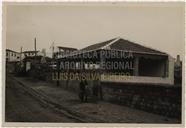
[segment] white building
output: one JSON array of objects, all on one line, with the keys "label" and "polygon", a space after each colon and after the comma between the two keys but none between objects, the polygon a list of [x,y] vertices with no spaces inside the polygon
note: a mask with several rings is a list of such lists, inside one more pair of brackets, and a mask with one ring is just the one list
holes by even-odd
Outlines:
[{"label": "white building", "polygon": [[6,61],[9,62],[13,62],[20,61],[20,53],[17,52],[9,49],[6,49]]},{"label": "white building", "polygon": [[[24,51],[23,53],[24,57],[31,57],[35,56],[35,51]],[[36,56],[37,54],[37,53],[40,51],[36,51]]]},{"label": "white building", "polygon": [[76,48],[66,47],[57,46],[56,52],[54,52],[54,58],[60,58],[65,55],[67,55],[75,51],[77,51],[77,49]]}]

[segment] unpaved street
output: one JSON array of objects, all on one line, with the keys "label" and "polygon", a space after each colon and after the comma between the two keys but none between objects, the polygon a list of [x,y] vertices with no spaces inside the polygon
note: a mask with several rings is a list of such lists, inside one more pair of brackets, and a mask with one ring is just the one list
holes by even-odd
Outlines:
[{"label": "unpaved street", "polygon": [[[105,101],[95,102],[82,103],[78,98],[77,94],[64,90],[61,88],[50,84],[43,81],[35,81],[33,82],[32,78],[25,77],[21,77],[7,76],[6,79],[6,100],[5,121],[8,122],[57,122],[64,123],[68,122],[75,123],[86,122],[90,123],[92,122],[115,123],[179,123],[180,121],[176,119],[173,119],[166,117],[127,107],[113,104]],[[34,96],[31,90],[35,90],[40,96],[44,94],[48,97],[43,97]],[[41,102],[42,101],[38,99],[42,99],[45,98],[45,103]],[[51,107],[51,104],[55,104],[55,107]],[[27,89],[31,87],[33,89]],[[56,110],[57,107],[57,112]]]},{"label": "unpaved street", "polygon": [[7,122],[78,122],[75,120],[65,116],[66,115],[59,114],[54,111],[50,108],[47,107],[43,105],[35,99],[22,89],[21,85],[20,85],[15,81],[8,77],[7,76],[6,85],[6,106],[5,115],[6,113],[5,120]]}]

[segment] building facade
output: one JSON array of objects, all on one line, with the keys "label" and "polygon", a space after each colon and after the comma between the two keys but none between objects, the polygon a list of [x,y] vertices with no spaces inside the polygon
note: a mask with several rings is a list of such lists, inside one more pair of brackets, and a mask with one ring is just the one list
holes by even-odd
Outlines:
[{"label": "building facade", "polygon": [[34,52],[36,51],[24,51],[23,53],[24,57],[31,57],[35,56],[35,53],[37,55],[39,51]]},{"label": "building facade", "polygon": [[20,53],[17,52],[9,49],[6,49],[6,61],[9,62],[15,62],[20,61]]},{"label": "building facade", "polygon": [[55,53],[54,51],[53,57],[56,58],[60,58],[65,55],[69,54],[75,51],[77,51],[77,49],[76,48],[66,47],[57,46],[57,49]]},{"label": "building facade", "polygon": [[[147,47],[132,42],[121,38],[115,38],[110,40],[92,45],[82,49],[72,54],[69,54],[58,59],[62,63],[61,66],[65,62],[75,62],[75,66],[78,71],[78,66],[83,67],[87,71],[92,71],[92,67],[96,68],[95,70],[100,73],[100,80],[103,82],[128,83],[126,84],[137,84],[170,85],[174,85],[174,60],[171,56],[166,53]],[[123,68],[119,68],[118,64],[119,65],[124,67]],[[121,57],[126,52],[126,56]],[[132,57],[128,58],[127,54]],[[62,67],[61,70],[65,70]],[[115,55],[121,56],[119,57]],[[66,66],[69,67],[71,66]],[[117,68],[112,68],[115,67]]]}]

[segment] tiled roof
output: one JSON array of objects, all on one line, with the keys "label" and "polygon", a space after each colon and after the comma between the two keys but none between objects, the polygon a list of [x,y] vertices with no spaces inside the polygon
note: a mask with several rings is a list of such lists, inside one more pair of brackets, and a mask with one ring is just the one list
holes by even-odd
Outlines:
[{"label": "tiled roof", "polygon": [[64,49],[69,50],[78,50],[75,48],[68,47],[56,46],[60,49]]},{"label": "tiled roof", "polygon": [[82,49],[82,50],[86,51],[98,49],[103,49],[105,47],[109,46],[110,49],[124,50],[131,51],[138,53],[142,53],[157,54],[165,54],[166,56],[166,53],[160,51],[144,46],[141,45],[127,40],[120,38],[115,38],[104,42],[91,45]]},{"label": "tiled roof", "polygon": [[[34,49],[33,51],[25,51],[22,53],[35,53]],[[40,51],[35,51],[38,52]]]},{"label": "tiled roof", "polygon": [[103,47],[116,39],[115,37],[114,39],[113,39],[99,43],[88,46],[80,50],[86,51],[98,49],[102,47]]},{"label": "tiled roof", "polygon": [[18,52],[8,49],[5,50],[7,51],[17,53],[18,53]]}]

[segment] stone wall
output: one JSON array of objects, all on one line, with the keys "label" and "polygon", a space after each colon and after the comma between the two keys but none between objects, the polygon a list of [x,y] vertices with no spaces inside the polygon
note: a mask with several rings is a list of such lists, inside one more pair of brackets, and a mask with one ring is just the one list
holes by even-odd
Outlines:
[{"label": "stone wall", "polygon": [[130,85],[125,84],[107,83],[102,83],[103,88],[104,100],[114,103],[127,106],[138,109],[153,113],[154,113],[170,117],[177,118],[181,119],[181,87],[175,86],[165,86],[145,85],[134,85],[130,84]]},{"label": "stone wall", "polygon": [[[133,84],[127,84],[102,82],[101,84],[103,88],[103,97],[105,101],[108,101],[117,104],[122,105],[141,110],[169,117],[181,119],[181,86],[168,86],[170,85],[164,86],[151,85]],[[60,81],[60,86],[68,90],[73,92],[78,93],[79,87],[79,81]]]}]

